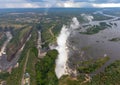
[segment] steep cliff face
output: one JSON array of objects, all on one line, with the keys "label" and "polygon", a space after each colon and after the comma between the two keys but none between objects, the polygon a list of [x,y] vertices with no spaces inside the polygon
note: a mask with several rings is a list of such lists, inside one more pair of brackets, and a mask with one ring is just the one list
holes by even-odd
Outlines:
[{"label": "steep cliff face", "polygon": [[57,43],[58,45],[56,49],[57,49],[59,54],[57,59],[56,62],[56,67],[55,71],[58,78],[63,77],[61,76],[66,75],[70,73],[70,70],[67,64],[69,63],[67,63],[69,59],[69,53],[70,51],[68,45],[68,41],[69,43],[68,39],[73,33],[74,35],[74,31],[78,29],[80,29],[80,25],[76,17],[73,17],[72,21],[71,21],[70,25],[66,26],[66,25],[63,26],[61,31],[60,34],[57,39]]},{"label": "steep cliff face", "polygon": [[27,39],[30,33],[32,28],[30,27],[24,27],[26,28],[22,28],[21,30],[15,32],[18,32],[14,34],[13,38],[8,45],[6,50],[7,54],[7,60],[10,61],[14,58],[16,54],[23,45]]},{"label": "steep cliff face", "polygon": [[1,31],[0,34],[0,51],[1,49],[1,48],[7,38],[7,37],[3,31]]}]

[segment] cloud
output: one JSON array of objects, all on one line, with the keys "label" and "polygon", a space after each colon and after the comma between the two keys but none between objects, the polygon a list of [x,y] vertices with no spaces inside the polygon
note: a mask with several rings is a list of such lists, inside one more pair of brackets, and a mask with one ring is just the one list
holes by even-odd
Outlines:
[{"label": "cloud", "polygon": [[0,8],[36,8],[40,6],[36,4],[38,3],[32,3],[25,0],[0,0]]},{"label": "cloud", "polygon": [[36,4],[32,3],[5,3],[1,5],[0,4],[0,8],[39,8],[40,6]]},{"label": "cloud", "polygon": [[93,7],[103,8],[103,7],[107,8],[108,7],[120,7],[120,3],[103,3],[101,4],[93,4]]},{"label": "cloud", "polygon": [[[63,2],[61,6],[57,5],[60,7],[90,7],[92,5],[86,2],[73,2],[69,1],[67,2]],[[58,2],[58,4],[59,4],[59,3]]]},{"label": "cloud", "polygon": [[74,7],[78,7],[76,8],[83,7],[92,7],[92,4],[91,4],[87,2],[77,2],[73,0],[61,0],[63,1],[59,1],[56,3],[57,4],[53,6],[58,7],[63,7],[68,8],[71,7],[69,8]]},{"label": "cloud", "polygon": [[0,0],[0,8],[44,8],[59,7],[79,7],[77,8],[82,7],[120,7],[120,3],[119,5],[120,1],[118,0]]}]

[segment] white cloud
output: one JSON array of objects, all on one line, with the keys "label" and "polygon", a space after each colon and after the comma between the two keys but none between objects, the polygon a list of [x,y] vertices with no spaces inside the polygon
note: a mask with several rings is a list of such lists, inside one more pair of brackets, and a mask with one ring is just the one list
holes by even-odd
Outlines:
[{"label": "white cloud", "polygon": [[93,4],[92,3],[93,7],[97,7],[101,8],[106,7],[120,7],[120,3],[104,3],[102,4]]},{"label": "white cloud", "polygon": [[95,0],[88,0],[91,2],[97,1]]},{"label": "white cloud", "polygon": [[24,2],[26,3],[2,3],[4,4],[0,5],[0,8],[36,8],[40,7],[40,6],[34,3],[30,3]]},{"label": "white cloud", "polygon": [[35,3],[32,3],[28,2],[25,0],[0,0],[0,8],[36,8],[40,6]]},{"label": "white cloud", "polygon": [[81,2],[83,3],[66,3],[65,2],[64,7],[83,7],[90,6],[90,4],[85,2]]},{"label": "white cloud", "polygon": [[[70,7],[79,7],[77,8],[82,7],[95,7],[99,8],[110,7],[120,7],[120,3],[95,3],[81,2],[76,2],[72,0],[68,1],[64,2],[66,1],[63,2],[59,2],[55,5],[58,7],[67,7],[65,8]],[[94,1],[96,0],[91,0]],[[113,0],[111,0],[111,1],[112,1]]]},{"label": "white cloud", "polygon": [[28,2],[26,0],[0,0],[0,3],[19,3]]},{"label": "white cloud", "polygon": [[86,7],[92,5],[86,2],[76,2],[73,0],[69,0],[65,1],[57,0],[51,1],[53,0],[42,0],[45,2],[29,2],[26,0],[3,0],[5,1],[1,0],[0,1],[0,8],[37,8],[42,7],[43,9],[43,7],[47,8],[56,7],[67,7],[65,8],[70,7]]},{"label": "white cloud", "polygon": [[65,8],[74,7],[78,7],[76,8],[83,7],[89,7],[93,6],[89,3],[85,2],[75,2],[72,0],[69,1],[59,2],[56,3],[57,8],[58,7],[67,7]]},{"label": "white cloud", "polygon": [[92,2],[90,4],[89,2],[85,0],[87,2],[78,2],[77,0],[77,2],[74,0],[68,0],[64,1],[60,0],[43,0],[43,2],[41,2],[38,0],[38,2],[33,2],[29,0],[30,1],[26,0],[0,0],[0,8],[41,8],[46,7],[44,8],[59,7],[67,7],[65,8],[70,7],[78,7],[76,8],[85,7],[101,7],[99,8],[104,7],[120,7],[120,3],[113,3],[111,2],[113,1],[117,1],[115,0],[110,0],[108,1],[112,1],[108,3],[101,3],[103,4],[99,3],[93,3],[94,1],[98,1],[96,0],[88,0]]}]

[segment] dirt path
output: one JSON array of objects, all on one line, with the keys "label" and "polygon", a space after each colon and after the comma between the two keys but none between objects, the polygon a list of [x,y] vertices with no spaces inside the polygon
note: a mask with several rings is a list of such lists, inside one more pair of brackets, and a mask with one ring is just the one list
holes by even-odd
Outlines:
[{"label": "dirt path", "polygon": [[55,23],[49,30],[49,31],[53,38],[54,36],[55,38],[54,32],[53,34],[52,30],[55,26]]},{"label": "dirt path", "polygon": [[27,55],[23,68],[22,78],[21,81],[21,85],[24,85],[24,76],[26,69],[26,67],[28,60],[30,49],[29,49],[27,53]]},{"label": "dirt path", "polygon": [[91,77],[87,74],[85,74],[85,81],[84,81],[79,85],[82,85],[86,83],[91,81]]}]

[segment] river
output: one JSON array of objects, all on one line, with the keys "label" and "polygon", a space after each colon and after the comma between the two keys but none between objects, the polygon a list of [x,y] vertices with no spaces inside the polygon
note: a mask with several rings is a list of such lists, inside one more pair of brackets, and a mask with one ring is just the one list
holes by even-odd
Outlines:
[{"label": "river", "polygon": [[[73,35],[72,33],[68,40],[69,48],[71,50],[69,54],[70,55],[68,63],[69,63],[69,67],[73,68],[74,69],[77,67],[73,66],[81,61],[88,59],[97,59],[102,57],[109,56],[110,58],[110,60],[108,62],[95,72],[92,74],[94,74],[104,71],[105,67],[108,66],[108,65],[116,60],[119,60],[120,58],[120,51],[119,53],[120,47],[120,41],[114,42],[116,41],[109,41],[110,39],[115,38],[120,38],[120,22],[119,17],[114,16],[105,14],[101,11],[97,12],[94,13],[99,13],[103,15],[108,17],[112,17],[112,19],[105,20],[99,21],[90,21],[92,22],[82,24],[82,26],[89,25],[99,25],[100,22],[106,22],[107,24],[114,23],[112,24],[116,23],[116,25],[110,25],[113,27],[109,27],[103,30],[98,33],[90,35],[82,34],[80,34],[81,31],[85,31],[88,27],[82,27],[82,29],[77,30],[73,32]],[[81,50],[84,49],[86,50]]]}]

